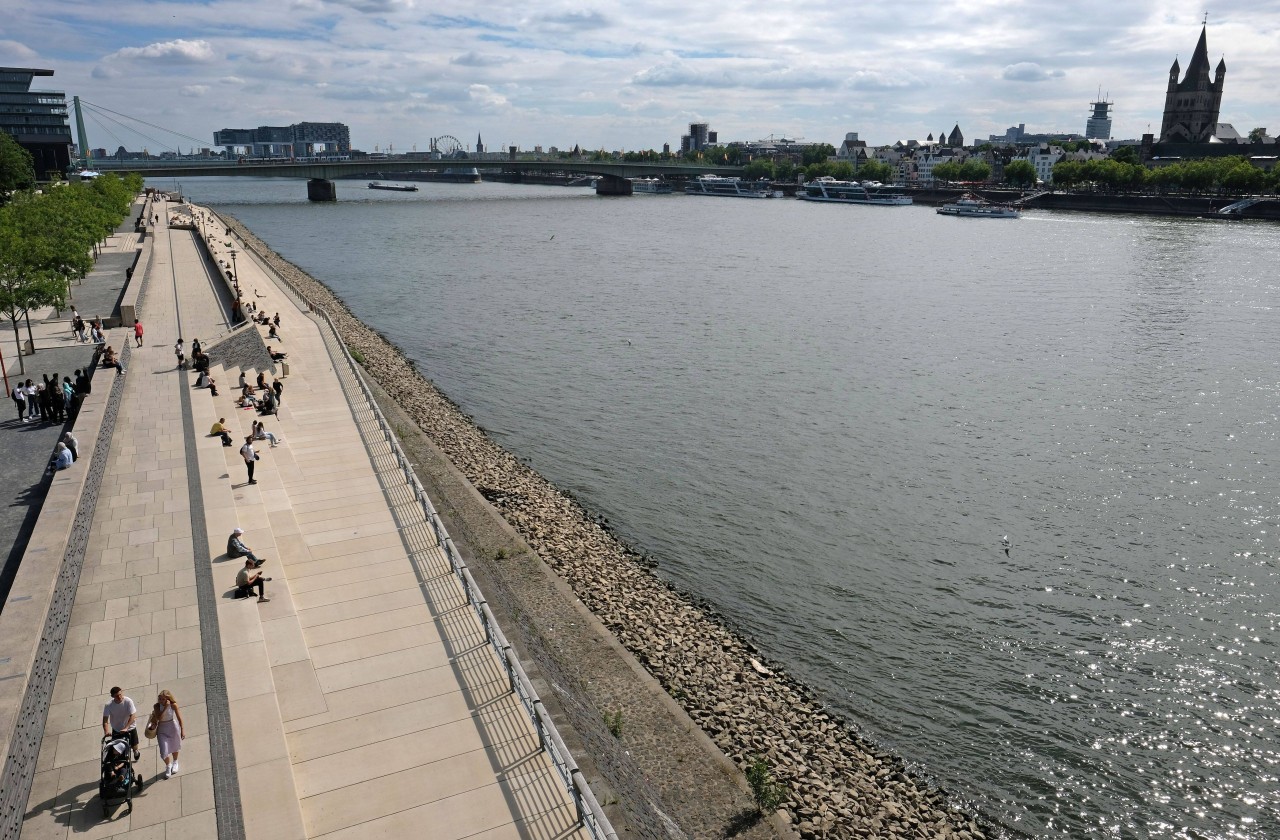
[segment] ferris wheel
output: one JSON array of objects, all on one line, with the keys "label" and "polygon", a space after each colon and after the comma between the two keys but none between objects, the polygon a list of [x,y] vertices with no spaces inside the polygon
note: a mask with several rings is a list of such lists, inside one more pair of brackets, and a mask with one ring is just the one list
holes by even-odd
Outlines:
[{"label": "ferris wheel", "polygon": [[431,140],[431,151],[438,152],[445,157],[453,157],[458,155],[463,152],[463,146],[459,140],[451,135],[442,135]]}]

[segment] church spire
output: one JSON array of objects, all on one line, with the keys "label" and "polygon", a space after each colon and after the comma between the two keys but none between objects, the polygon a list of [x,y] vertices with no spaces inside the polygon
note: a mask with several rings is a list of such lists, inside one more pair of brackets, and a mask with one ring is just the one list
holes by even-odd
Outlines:
[{"label": "church spire", "polygon": [[1201,34],[1190,62],[1187,68],[1187,78],[1193,78],[1201,72],[1207,77],[1209,72],[1209,62],[1207,48],[1207,26],[1203,26]]}]

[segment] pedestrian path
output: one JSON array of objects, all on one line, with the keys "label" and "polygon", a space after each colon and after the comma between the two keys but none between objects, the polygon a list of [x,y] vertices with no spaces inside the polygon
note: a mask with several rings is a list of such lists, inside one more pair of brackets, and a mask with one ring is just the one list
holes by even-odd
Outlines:
[{"label": "pedestrian path", "polygon": [[[175,371],[172,346],[180,334],[214,336],[228,329],[194,233],[160,223],[143,306],[147,346],[131,352],[127,381],[26,816],[23,837],[372,838],[410,834],[444,838],[567,838],[587,836],[564,788],[447,560],[426,534],[430,526],[407,493],[385,440],[373,435],[345,395],[341,350],[247,253],[236,260],[241,287],[264,295],[254,301],[280,318],[289,365],[281,411],[265,421],[280,445],[258,442],[257,483],[250,486],[238,448],[254,416],[235,407],[237,370],[215,370],[220,396],[191,388],[189,375]],[[103,822],[97,796],[101,708],[111,685],[122,685],[145,715],[159,689],[170,689],[179,700],[187,732],[176,777],[166,780],[154,747],[139,763],[149,783],[130,813]],[[237,525],[266,564],[268,604],[230,598],[241,563],[224,555],[226,538]],[[231,448],[204,434],[220,416],[241,436]]]}]

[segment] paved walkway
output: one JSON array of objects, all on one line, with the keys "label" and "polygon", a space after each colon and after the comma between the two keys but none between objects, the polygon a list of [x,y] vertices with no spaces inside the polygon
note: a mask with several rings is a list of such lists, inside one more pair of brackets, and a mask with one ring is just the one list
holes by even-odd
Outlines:
[{"label": "paved walkway", "polygon": [[[180,332],[209,338],[227,329],[193,233],[160,226],[142,310],[147,346],[132,352],[124,396],[51,706],[22,837],[287,839],[308,837],[563,838],[584,836],[568,799],[444,557],[421,537],[422,523],[385,467],[386,452],[360,430],[361,409],[349,406],[323,333],[246,253],[237,257],[242,289],[258,289],[267,312],[279,312],[290,369],[280,414],[267,425],[283,442],[274,449],[261,442],[256,485],[248,485],[238,452],[203,434],[221,416],[244,436],[253,417],[233,406],[238,371],[214,371],[221,394],[192,389],[190,375],[175,371],[172,346]],[[104,821],[97,791],[101,711],[108,689],[118,683],[145,714],[161,688],[175,693],[187,727],[179,774],[167,780],[155,748],[146,749],[139,765],[148,784],[128,816],[119,807]],[[269,604],[229,598],[240,563],[223,554],[227,536],[237,524],[256,553],[267,558]]]}]

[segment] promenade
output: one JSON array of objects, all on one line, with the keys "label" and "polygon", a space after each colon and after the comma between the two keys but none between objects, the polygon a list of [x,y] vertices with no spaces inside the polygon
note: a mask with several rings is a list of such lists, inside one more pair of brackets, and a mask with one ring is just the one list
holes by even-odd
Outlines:
[{"label": "promenade", "polygon": [[[427,836],[434,838],[587,838],[576,811],[444,553],[425,535],[430,529],[390,462],[389,446],[368,430],[369,409],[353,398],[353,382],[336,343],[247,252],[237,258],[240,287],[267,314],[280,313],[282,340],[269,343],[288,354],[289,375],[262,367],[285,385],[281,410],[265,421],[280,445],[257,441],[256,484],[250,485],[238,449],[257,413],[236,408],[238,368],[213,367],[220,394],[194,388],[194,374],[176,369],[173,346],[179,337],[214,348],[240,341],[244,326],[230,335],[230,312],[195,230],[170,228],[176,209],[162,201],[140,308],[146,344],[128,351],[116,418],[21,829],[22,838],[105,838],[210,840]],[[137,701],[140,730],[159,690],[172,691],[186,726],[178,773],[168,779],[154,744],[145,742],[139,768],[147,784],[128,814],[118,805],[105,820],[98,794],[102,707],[113,684]],[[226,539],[235,526],[266,565],[268,603],[231,598],[240,561],[225,556]],[[237,444],[228,448],[206,432],[217,418],[225,417]],[[131,331],[122,328],[107,335],[117,349],[133,344]],[[227,246],[215,241],[215,259],[226,259]]]}]

